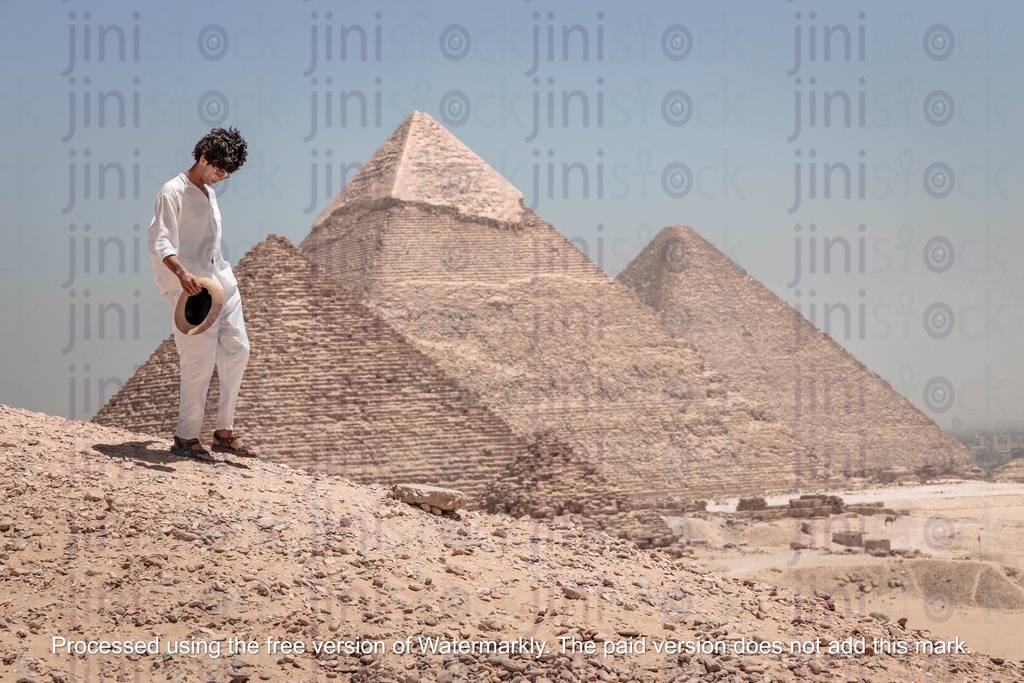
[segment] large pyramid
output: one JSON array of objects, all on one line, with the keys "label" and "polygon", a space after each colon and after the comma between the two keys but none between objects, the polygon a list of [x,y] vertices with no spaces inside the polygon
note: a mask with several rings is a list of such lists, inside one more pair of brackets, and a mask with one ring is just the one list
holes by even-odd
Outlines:
[{"label": "large pyramid", "polygon": [[653,312],[627,287],[609,277],[560,234],[523,205],[520,192],[425,113],[411,114],[318,218],[300,249],[454,378],[520,435],[544,433],[562,440],[596,464],[602,475],[633,497],[652,498],[761,491],[803,483],[815,464],[811,453],[757,403],[727,387],[720,372],[694,347],[680,346]]},{"label": "large pyramid", "polygon": [[[256,246],[240,261],[235,271],[243,299],[252,352],[240,394],[235,429],[260,447],[264,457],[304,468],[339,474],[360,482],[393,482],[410,479],[458,487],[477,495],[530,446],[393,329],[324,274],[284,238],[272,236]],[[175,426],[179,376],[178,359],[172,338],[167,338],[93,420],[98,423],[157,434],[171,434]],[[202,436],[207,441],[212,432],[218,394],[216,377],[211,386]]]},{"label": "large pyramid", "polygon": [[[664,323],[685,348],[695,346],[714,366],[728,370],[728,383],[781,419],[818,456],[815,465],[839,474],[874,475],[893,467],[956,473],[972,465],[971,456],[960,442],[942,432],[938,426],[831,338],[813,326],[802,315],[688,227],[676,226],[663,229],[617,278],[663,317]],[[807,478],[818,479],[822,473],[811,470]]]}]

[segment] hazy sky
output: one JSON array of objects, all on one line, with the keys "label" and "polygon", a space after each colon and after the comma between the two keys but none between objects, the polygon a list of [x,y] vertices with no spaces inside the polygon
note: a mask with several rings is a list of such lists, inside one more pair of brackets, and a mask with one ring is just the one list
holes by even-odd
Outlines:
[{"label": "hazy sky", "polygon": [[219,190],[227,254],[232,263],[270,232],[300,241],[321,209],[412,109],[427,111],[523,191],[527,203],[610,273],[616,275],[662,226],[688,223],[791,304],[797,305],[835,338],[942,426],[989,424],[1024,419],[1021,299],[1024,271],[1021,264],[1022,84],[1024,10],[1018,1],[960,2],[760,0],[711,2],[299,2],[0,1],[0,140],[3,223],[0,233],[0,311],[3,315],[1,403],[83,419],[92,415],[170,331],[166,305],[156,294],[144,240],[159,185],[188,166],[193,143],[214,125],[238,125],[250,143],[250,161]]}]

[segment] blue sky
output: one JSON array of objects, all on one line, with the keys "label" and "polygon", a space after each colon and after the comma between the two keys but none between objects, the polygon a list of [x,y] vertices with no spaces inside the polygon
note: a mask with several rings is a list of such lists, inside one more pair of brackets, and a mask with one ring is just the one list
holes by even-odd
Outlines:
[{"label": "blue sky", "polygon": [[[674,3],[514,2],[180,2],[0,2],[2,203],[0,279],[4,325],[0,403],[87,419],[169,332],[164,303],[156,297],[144,241],[156,191],[163,182],[188,166],[191,145],[213,125],[238,125],[251,144],[250,162],[219,191],[228,255],[233,262],[270,232],[299,241],[340,185],[413,108],[430,113],[523,191],[527,203],[614,276],[663,226],[688,223],[791,304],[848,307],[857,316],[850,334],[832,329],[838,340],[944,427],[1018,421],[1024,418],[1020,356],[1022,278],[1019,186],[1022,174],[1021,44],[1024,12],[1018,2],[747,1]],[[849,273],[837,263],[844,242],[854,250]],[[826,238],[833,245],[831,271],[823,272]]]}]

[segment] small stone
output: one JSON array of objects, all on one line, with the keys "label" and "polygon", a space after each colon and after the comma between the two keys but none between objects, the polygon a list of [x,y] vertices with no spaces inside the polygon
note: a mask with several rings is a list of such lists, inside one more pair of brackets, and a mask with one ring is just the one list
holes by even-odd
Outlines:
[{"label": "small stone", "polygon": [[583,599],[585,594],[580,590],[574,587],[568,586],[563,586],[562,591],[565,597],[571,600],[578,600]]}]

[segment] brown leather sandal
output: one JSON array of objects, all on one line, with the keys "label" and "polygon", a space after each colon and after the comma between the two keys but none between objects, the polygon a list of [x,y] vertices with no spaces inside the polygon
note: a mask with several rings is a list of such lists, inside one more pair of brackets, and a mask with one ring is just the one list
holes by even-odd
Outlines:
[{"label": "brown leather sandal", "polygon": [[201,462],[210,463],[215,463],[219,461],[200,443],[199,438],[186,439],[182,439],[175,435],[173,444],[170,449],[171,453],[177,456],[191,458]]},{"label": "brown leather sandal", "polygon": [[[219,437],[215,430],[213,435],[212,450],[218,452],[229,453],[241,457],[246,457],[253,458],[258,457],[257,451],[243,443],[238,435],[234,434],[227,437]],[[238,445],[234,445],[237,441]]]}]

